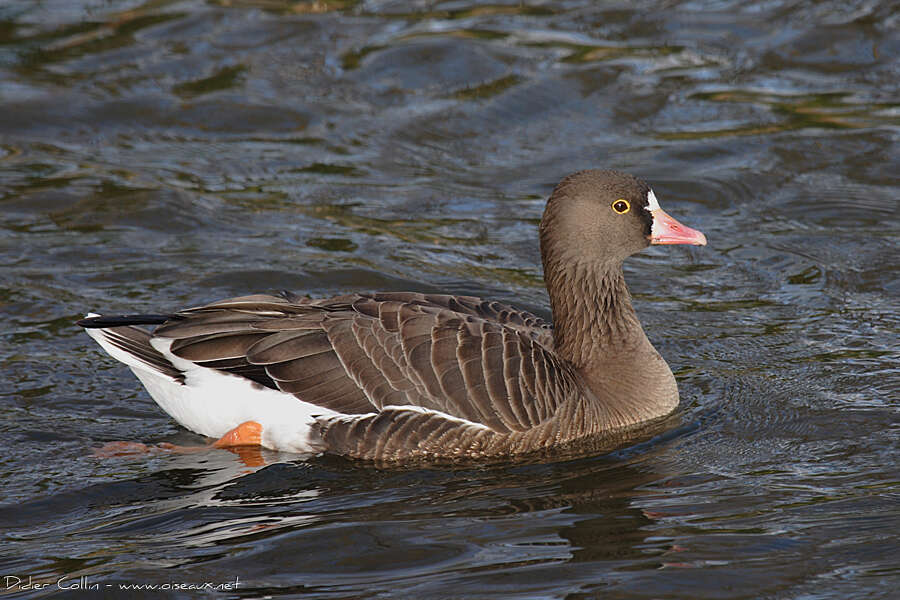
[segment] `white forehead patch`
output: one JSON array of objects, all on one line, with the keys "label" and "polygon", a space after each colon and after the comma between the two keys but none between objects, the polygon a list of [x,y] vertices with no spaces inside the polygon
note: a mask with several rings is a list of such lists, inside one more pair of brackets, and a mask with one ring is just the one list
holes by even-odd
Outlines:
[{"label": "white forehead patch", "polygon": [[650,211],[660,210],[660,206],[654,192],[650,190],[647,197],[648,203],[647,210]]}]

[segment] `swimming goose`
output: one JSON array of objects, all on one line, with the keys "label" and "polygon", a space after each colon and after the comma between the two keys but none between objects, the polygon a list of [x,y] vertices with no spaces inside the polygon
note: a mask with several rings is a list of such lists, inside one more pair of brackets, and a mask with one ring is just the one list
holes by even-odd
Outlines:
[{"label": "swimming goose", "polygon": [[[358,293],[313,301],[290,293],[233,298],[167,315],[101,316],[92,314],[78,322],[111,356],[128,365],[162,409],[188,430],[218,439],[217,447],[256,445],[282,451],[332,454],[383,461],[503,457],[547,450],[663,416],[675,410],[680,396],[671,370],[647,338],[634,311],[622,270],[623,260],[651,244],[707,244],[704,234],[680,224],[661,209],[652,188],[636,177],[612,170],[585,170],[567,176],[556,186],[546,205],[539,231],[544,272],[554,326],[534,315],[500,303],[467,296],[408,293]],[[157,325],[152,333],[139,325]]]}]

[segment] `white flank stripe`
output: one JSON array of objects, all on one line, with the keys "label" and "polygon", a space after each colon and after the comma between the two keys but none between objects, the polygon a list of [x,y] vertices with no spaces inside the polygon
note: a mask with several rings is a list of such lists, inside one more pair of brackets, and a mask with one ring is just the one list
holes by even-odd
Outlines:
[{"label": "white flank stripe", "polygon": [[482,424],[448,414],[441,411],[435,410],[413,405],[387,405],[381,410],[389,410],[406,411],[436,415],[446,420],[482,429],[489,430],[490,428]]}]

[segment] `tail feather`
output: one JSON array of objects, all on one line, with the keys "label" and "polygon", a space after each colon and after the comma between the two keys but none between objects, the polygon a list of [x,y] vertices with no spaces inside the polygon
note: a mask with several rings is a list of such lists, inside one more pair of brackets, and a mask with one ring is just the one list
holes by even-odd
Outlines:
[{"label": "tail feather", "polygon": [[[111,321],[119,323],[123,317],[90,316],[78,322],[79,326],[86,321],[90,325],[81,325],[86,328],[86,332],[110,355],[133,368],[158,374],[180,383],[184,382],[184,373],[178,369],[150,344],[151,335],[149,331],[132,325],[111,327],[97,324]],[[141,315],[127,318],[149,317],[147,315]],[[163,317],[160,315],[148,315],[152,317]],[[146,324],[146,319],[140,322]]]},{"label": "tail feather", "polygon": [[97,315],[92,314],[83,319],[76,321],[76,325],[86,328],[106,328],[137,325],[156,325],[165,323],[167,321],[178,318],[177,315],[151,314],[114,316]]}]

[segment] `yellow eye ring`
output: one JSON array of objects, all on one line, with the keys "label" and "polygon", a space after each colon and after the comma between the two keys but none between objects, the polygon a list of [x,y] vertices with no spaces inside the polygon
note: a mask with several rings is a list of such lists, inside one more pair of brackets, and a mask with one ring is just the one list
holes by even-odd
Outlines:
[{"label": "yellow eye ring", "polygon": [[618,199],[613,202],[611,206],[614,211],[618,214],[624,214],[630,211],[630,204],[627,200],[623,199]]}]

